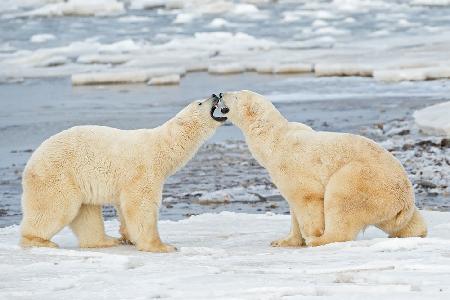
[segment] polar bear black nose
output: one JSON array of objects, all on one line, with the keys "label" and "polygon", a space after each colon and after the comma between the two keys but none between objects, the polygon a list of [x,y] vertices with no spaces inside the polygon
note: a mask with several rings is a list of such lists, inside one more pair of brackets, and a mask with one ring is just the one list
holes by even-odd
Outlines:
[{"label": "polar bear black nose", "polygon": [[227,107],[225,107],[221,109],[221,113],[226,114],[229,112],[229,108]]}]

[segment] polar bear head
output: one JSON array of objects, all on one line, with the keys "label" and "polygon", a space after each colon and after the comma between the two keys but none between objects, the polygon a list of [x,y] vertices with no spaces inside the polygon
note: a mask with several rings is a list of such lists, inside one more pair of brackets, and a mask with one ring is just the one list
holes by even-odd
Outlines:
[{"label": "polar bear head", "polygon": [[265,98],[261,95],[251,91],[247,90],[241,90],[243,91],[232,92],[228,92],[221,94],[221,98],[223,102],[223,104],[227,107],[229,111],[226,115],[232,123],[240,127],[251,123],[265,114],[268,113],[278,112],[270,101]]},{"label": "polar bear head", "polygon": [[225,115],[229,110],[223,103],[219,96],[213,94],[212,96],[205,99],[195,101],[191,103],[178,113],[176,117],[177,122],[181,125],[186,126],[194,130],[196,128],[211,129],[215,129],[221,125],[228,119]]}]

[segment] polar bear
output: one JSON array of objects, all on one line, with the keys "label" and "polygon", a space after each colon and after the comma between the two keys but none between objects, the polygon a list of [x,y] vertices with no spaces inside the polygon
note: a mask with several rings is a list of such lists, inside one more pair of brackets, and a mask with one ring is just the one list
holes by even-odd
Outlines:
[{"label": "polar bear", "polygon": [[[227,117],[215,117],[218,99],[214,94],[212,98],[192,103],[163,125],[153,129],[123,130],[101,126],[77,126],[61,132],[51,137],[40,145],[32,155],[24,169],[22,182],[23,188],[22,204],[23,216],[21,224],[21,245],[25,247],[35,246],[46,247],[58,247],[50,239],[65,226],[69,225],[79,240],[80,247],[107,247],[117,245],[120,241],[105,234],[101,206],[107,203],[115,204],[121,223],[120,231],[123,241],[135,244],[138,250],[154,252],[172,252],[176,248],[162,242],[158,233],[157,224],[162,194],[163,185],[167,177],[174,173],[190,159],[202,144]],[[221,107],[226,113],[227,108]]]},{"label": "polar bear", "polygon": [[228,119],[242,130],[251,153],[260,164],[267,169],[273,181],[289,204],[291,213],[291,229],[289,235],[285,238],[272,242],[272,246],[282,247],[287,246],[295,247],[304,245],[315,246],[336,242],[353,240],[362,229],[369,225],[374,225],[387,233],[392,237],[426,237],[427,228],[423,218],[415,206],[413,188],[401,163],[387,151],[373,141],[364,137],[352,134],[315,131],[305,124],[288,122],[272,104],[259,94],[249,91],[221,93],[222,100],[229,109]]}]

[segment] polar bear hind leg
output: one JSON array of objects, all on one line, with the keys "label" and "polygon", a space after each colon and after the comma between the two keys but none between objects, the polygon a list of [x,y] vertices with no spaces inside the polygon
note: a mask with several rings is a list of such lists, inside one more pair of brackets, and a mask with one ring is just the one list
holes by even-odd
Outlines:
[{"label": "polar bear hind leg", "polygon": [[[81,205],[81,199],[75,189],[69,189],[66,184],[63,189],[63,187],[53,186],[49,188],[36,185],[25,184],[22,203],[24,213],[21,225],[21,239],[20,243],[22,247],[49,247],[56,248],[58,245],[50,241],[52,237],[66,226],[70,224],[77,214]],[[64,184],[60,183],[61,186]]]},{"label": "polar bear hind leg", "polygon": [[110,247],[119,245],[119,240],[115,238],[106,235],[104,229],[104,225],[102,213],[102,208],[100,205],[82,204],[76,217],[70,224],[71,229],[77,237],[81,248],[97,248]]},{"label": "polar bear hind leg", "polygon": [[412,214],[407,212],[408,218],[406,221],[399,222],[399,215],[401,219],[401,217],[407,213],[405,212],[400,212],[397,216],[390,220],[381,223],[376,225],[376,226],[384,231],[389,234],[389,237],[397,237],[401,238],[412,237],[427,237],[427,227],[425,221],[420,213],[415,206],[411,209],[413,210]]},{"label": "polar bear hind leg", "polygon": [[364,178],[361,173],[365,173],[367,171],[365,166],[355,162],[348,164],[333,174],[328,183],[325,190],[324,201],[324,214],[325,226],[323,235],[317,236],[304,237],[308,246],[318,246],[330,243],[354,240],[359,232],[369,224],[374,224],[373,220],[377,220],[380,213],[380,207],[371,197],[377,197],[377,193],[378,187],[373,183],[374,178]]}]

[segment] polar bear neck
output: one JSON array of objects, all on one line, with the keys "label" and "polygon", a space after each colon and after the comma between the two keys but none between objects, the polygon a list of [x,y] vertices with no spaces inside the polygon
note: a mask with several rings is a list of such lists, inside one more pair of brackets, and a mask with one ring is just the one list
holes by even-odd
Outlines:
[{"label": "polar bear neck", "polygon": [[200,147],[214,132],[215,128],[210,126],[195,119],[184,118],[177,115],[177,116],[168,121],[159,128],[158,132],[161,137],[158,151],[161,153],[164,167],[162,171],[163,175],[170,176],[187,163],[195,154]]},{"label": "polar bear neck", "polygon": [[252,119],[248,119],[242,122],[239,126],[243,132],[250,150],[257,161],[263,166],[265,166],[272,156],[272,152],[278,143],[282,132],[284,132],[289,123],[274,106],[271,110],[267,108],[259,111]]}]

